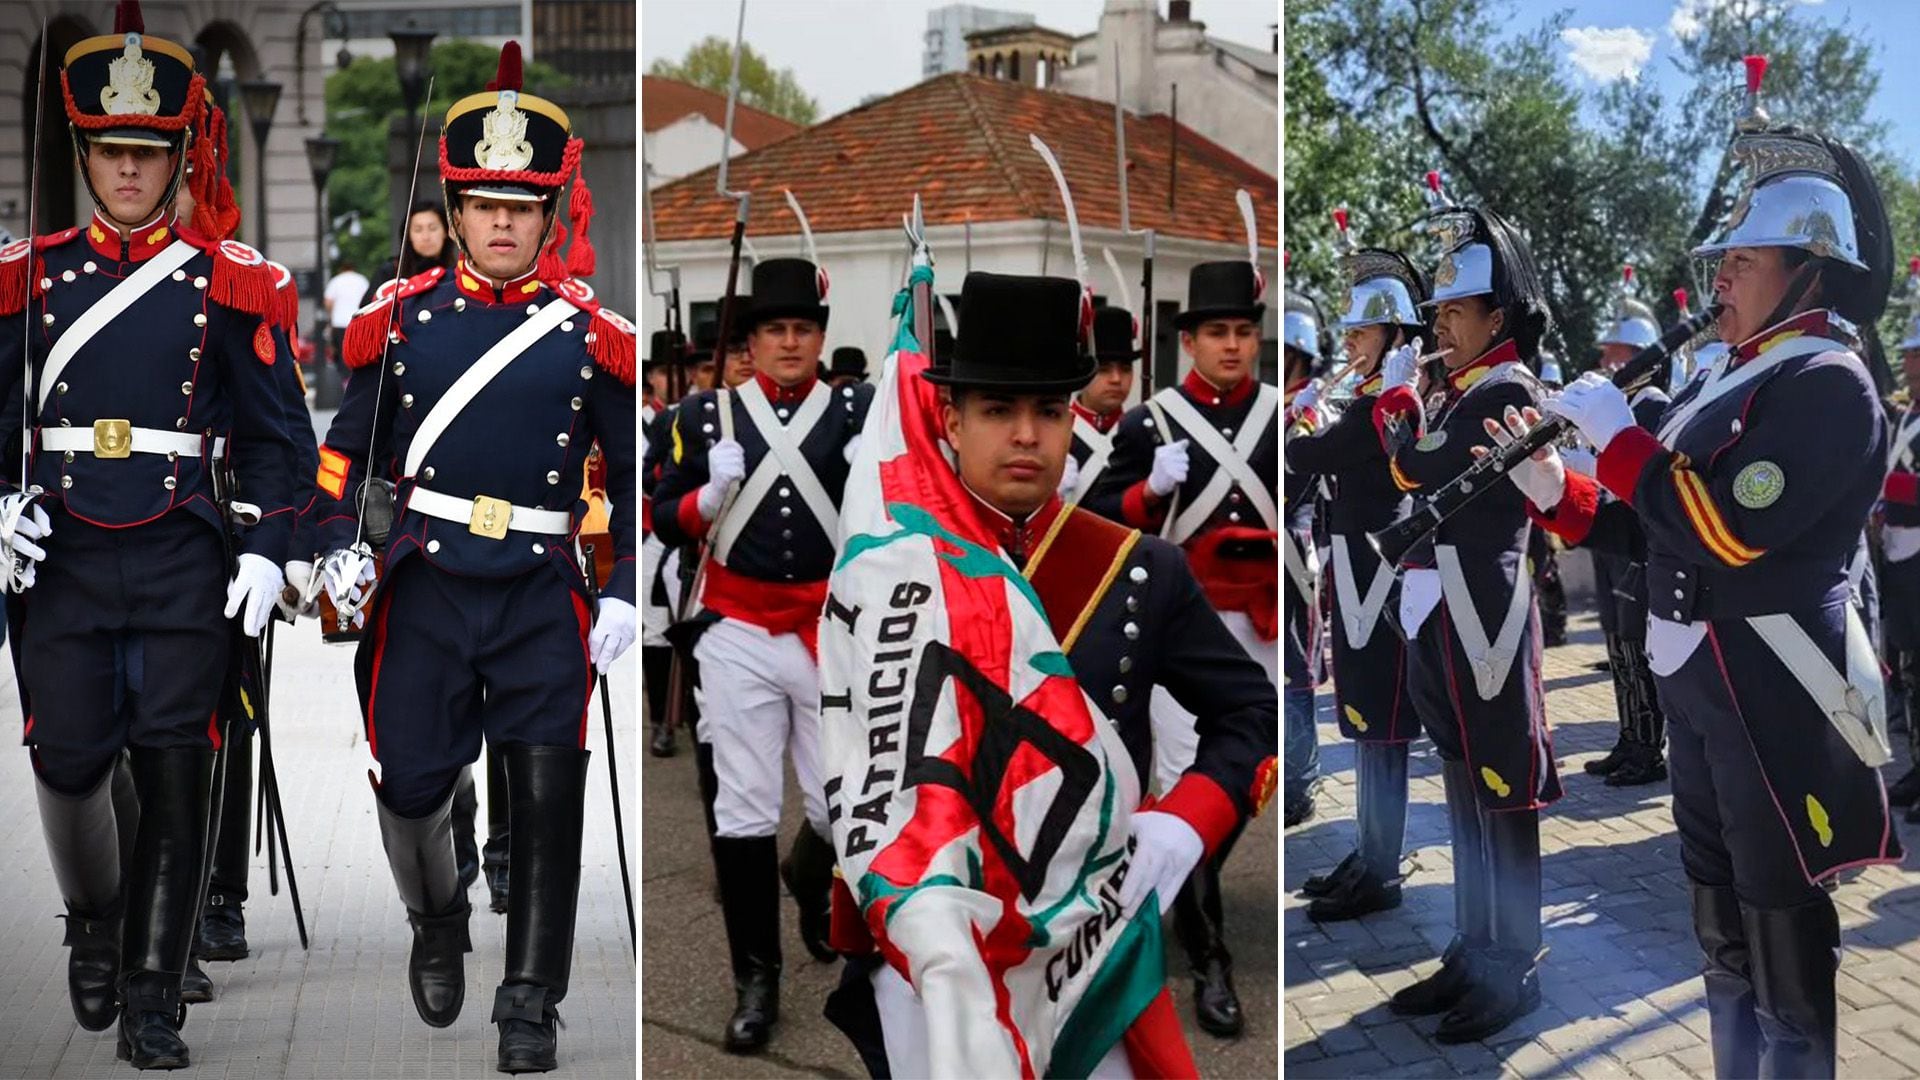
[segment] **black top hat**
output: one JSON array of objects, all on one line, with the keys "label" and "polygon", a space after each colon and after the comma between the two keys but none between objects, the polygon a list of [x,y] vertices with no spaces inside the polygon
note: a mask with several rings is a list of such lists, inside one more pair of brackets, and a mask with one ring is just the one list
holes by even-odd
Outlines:
[{"label": "black top hat", "polygon": [[650,337],[649,348],[644,364],[648,367],[664,363],[683,363],[687,354],[685,338],[679,331],[667,329],[654,331]]},{"label": "black top hat", "polygon": [[1100,364],[1135,361],[1141,357],[1141,351],[1135,345],[1136,324],[1133,315],[1125,309],[1109,306],[1096,309],[1094,325],[1095,359]]},{"label": "black top hat", "polygon": [[828,373],[832,376],[852,376],[856,378],[864,379],[868,373],[867,359],[863,351],[857,347],[839,347],[833,350]]},{"label": "black top hat", "polygon": [[565,111],[551,101],[521,92],[523,81],[521,54],[517,42],[510,41],[503,47],[495,80],[484,91],[461,98],[451,106],[445,118],[439,145],[441,176],[449,194],[477,194],[506,200],[545,201],[566,183],[578,165],[581,141],[572,138],[571,122]]},{"label": "black top hat", "polygon": [[927,380],[942,385],[999,389],[1030,394],[1069,394],[1084,387],[1098,370],[1083,334],[1083,289],[1079,283],[1069,278],[1018,276],[976,272],[965,276],[959,312],[961,325],[974,328],[957,343],[951,364],[925,373]]},{"label": "black top hat", "polygon": [[800,318],[815,320],[824,331],[828,322],[826,275],[813,263],[803,258],[773,258],[755,263],[752,275],[752,303],[749,313],[740,321],[743,326],[750,328],[775,319]]},{"label": "black top hat", "polygon": [[66,52],[61,80],[65,110],[76,134],[90,141],[181,149],[186,131],[201,114],[204,81],[197,76],[191,54],[180,44],[144,35],[144,22],[137,2],[122,0],[116,10],[114,34],[83,39]]},{"label": "black top hat", "polygon": [[1263,286],[1251,262],[1238,260],[1196,264],[1190,271],[1187,308],[1176,316],[1175,323],[1178,330],[1187,331],[1210,319],[1243,318],[1259,323],[1266,309],[1262,300]]},{"label": "black top hat", "polygon": [[[695,323],[689,361],[696,363],[710,358],[717,342],[722,301],[715,301],[711,315],[701,318]],[[746,325],[751,297],[736,295],[734,317],[729,336],[729,349],[745,348],[747,336]]]}]

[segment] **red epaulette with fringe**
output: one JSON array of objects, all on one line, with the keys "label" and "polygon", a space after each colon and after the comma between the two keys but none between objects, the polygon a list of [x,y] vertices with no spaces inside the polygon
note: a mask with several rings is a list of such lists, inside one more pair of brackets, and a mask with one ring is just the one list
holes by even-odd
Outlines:
[{"label": "red epaulette with fringe", "polygon": [[389,331],[400,334],[400,340],[404,340],[404,334],[399,331],[396,318],[397,306],[392,302],[395,296],[404,299],[430,290],[445,276],[445,269],[436,266],[399,284],[397,290],[391,280],[382,284],[371,301],[356,312],[343,336],[341,348],[342,360],[349,369],[357,369],[378,360],[383,353]]},{"label": "red epaulette with fringe", "polygon": [[589,286],[575,278],[548,283],[555,292],[591,316],[585,339],[587,351],[598,367],[619,379],[625,386],[633,386],[636,380],[637,330],[630,321],[600,304]]},{"label": "red epaulette with fringe", "polygon": [[179,237],[211,256],[214,263],[208,289],[212,301],[230,309],[270,319],[276,314],[276,275],[262,254],[248,245],[232,240],[213,241],[191,230],[178,230]]},{"label": "red epaulette with fringe", "polygon": [[40,284],[45,260],[38,258],[28,258],[29,250],[43,252],[71,241],[80,235],[77,227],[41,237],[31,244],[24,238],[0,248],[0,317],[13,315],[23,311],[30,297],[37,298],[44,291]]}]

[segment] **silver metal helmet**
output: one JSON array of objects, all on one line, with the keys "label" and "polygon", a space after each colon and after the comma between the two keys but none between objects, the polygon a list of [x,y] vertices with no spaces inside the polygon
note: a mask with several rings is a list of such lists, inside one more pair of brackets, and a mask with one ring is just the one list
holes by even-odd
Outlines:
[{"label": "silver metal helmet", "polygon": [[1920,311],[1916,311],[1907,318],[1907,332],[1905,336],[1895,347],[1897,352],[1903,352],[1913,349],[1920,349]]},{"label": "silver metal helmet", "polygon": [[1312,303],[1298,294],[1289,291],[1285,298],[1282,341],[1285,347],[1297,350],[1316,360],[1321,357],[1319,315]]},{"label": "silver metal helmet", "polygon": [[1544,382],[1554,384],[1564,384],[1561,366],[1557,358],[1550,352],[1543,350],[1539,354],[1539,378]]},{"label": "silver metal helmet", "polygon": [[1855,229],[1855,209],[1846,189],[1836,180],[1840,165],[1824,147],[1800,138],[1769,134],[1741,136],[1735,151],[1755,180],[1736,202],[1719,237],[1692,250],[1694,258],[1717,256],[1737,247],[1792,247],[1866,271]]},{"label": "silver metal helmet", "polygon": [[1340,319],[1341,328],[1348,329],[1372,325],[1419,325],[1422,321],[1417,310],[1417,304],[1406,283],[1398,277],[1387,273],[1354,282],[1350,290],[1347,309]]},{"label": "silver metal helmet", "polygon": [[1631,297],[1622,297],[1616,304],[1611,324],[1598,340],[1598,345],[1620,344],[1638,349],[1658,342],[1660,332],[1654,313],[1648,305]]},{"label": "silver metal helmet", "polygon": [[1476,242],[1464,245],[1446,253],[1433,274],[1434,289],[1432,296],[1424,306],[1433,307],[1445,301],[1490,294],[1494,291],[1494,255],[1490,245]]}]

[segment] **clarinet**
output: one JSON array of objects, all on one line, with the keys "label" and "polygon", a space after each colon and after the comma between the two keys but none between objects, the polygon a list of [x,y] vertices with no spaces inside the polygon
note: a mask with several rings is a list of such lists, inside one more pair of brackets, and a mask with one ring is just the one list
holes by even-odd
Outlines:
[{"label": "clarinet", "polygon": [[[1562,416],[1548,414],[1523,437],[1503,447],[1495,447],[1421,503],[1407,517],[1368,535],[1368,541],[1386,564],[1397,567],[1403,557],[1447,519],[1501,480],[1508,469],[1526,460],[1538,450],[1560,438],[1574,426]],[[1657,342],[1643,349],[1614,374],[1611,382],[1629,395],[1651,381],[1666,358],[1713,323],[1720,312],[1720,305],[1712,305],[1668,329]]]}]

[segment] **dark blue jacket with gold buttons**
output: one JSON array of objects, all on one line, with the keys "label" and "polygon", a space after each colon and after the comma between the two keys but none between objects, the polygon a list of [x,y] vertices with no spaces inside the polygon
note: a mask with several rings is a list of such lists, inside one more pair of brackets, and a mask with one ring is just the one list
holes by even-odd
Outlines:
[{"label": "dark blue jacket with gold buttons", "polygon": [[[1189,441],[1189,472],[1173,499],[1159,500],[1145,490],[1156,450],[1164,442],[1190,438],[1170,416],[1173,432],[1158,432],[1151,410],[1144,404],[1130,409],[1115,430],[1111,463],[1084,502],[1085,507],[1111,520],[1146,530],[1158,530],[1170,508],[1176,513],[1207,487],[1219,467],[1198,443]],[[1191,372],[1178,390],[1229,443],[1247,422],[1256,405],[1261,384],[1250,377],[1225,394]],[[1246,459],[1254,474],[1277,503],[1279,491],[1279,420],[1273,417]],[[1223,526],[1258,528],[1264,527],[1238,484],[1234,484],[1195,535]]]},{"label": "dark blue jacket with gold buttons", "polygon": [[[581,500],[585,460],[596,441],[605,455],[616,565],[604,593],[634,604],[638,511],[634,329],[623,318],[600,307],[578,281],[543,282],[531,273],[497,288],[468,271],[463,261],[450,272],[437,268],[404,283],[396,296],[381,296],[357,314],[343,341],[343,356],[351,370],[342,405],[319,452],[320,549],[346,548],[357,540],[355,497],[368,463],[396,483],[396,517],[386,550],[387,570],[415,554],[448,573],[485,578],[516,577],[544,564],[556,566],[575,587],[584,587],[572,547],[586,505]],[[576,309],[524,348],[467,403],[411,472],[406,467],[414,441],[441,398],[493,347],[547,306],[563,300]],[[428,514],[414,504],[420,491],[461,507],[462,521]],[[521,528],[528,512],[564,515],[559,528]]]},{"label": "dark blue jacket with gold buttons", "polygon": [[[747,519],[725,565],[736,575],[777,584],[823,582],[832,568],[834,537],[810,510],[790,477],[782,475]],[[717,391],[701,391],[683,398],[674,413],[660,480],[655,488],[652,515],[656,535],[671,548],[707,538],[710,526],[697,511],[698,491],[708,480],[707,451],[723,438]],[[800,440],[799,450],[837,509],[848,474],[847,446],[863,426],[875,387],[865,383],[834,389],[812,380],[793,388],[782,388],[756,375],[779,422],[792,420],[816,385],[833,397],[814,425]],[[738,392],[728,392],[734,438],[744,451],[747,483],[769,451],[767,438],[758,430]],[[734,507],[729,514],[750,508]]]},{"label": "dark blue jacket with gold buttons", "polygon": [[[275,278],[259,253],[239,243],[207,241],[163,218],[125,238],[97,218],[87,226],[0,249],[0,387],[17,388],[23,377],[23,345],[31,348],[35,435],[28,482],[75,517],[108,528],[136,527],[178,510],[195,514],[216,528],[228,528],[217,502],[223,494],[258,508],[259,523],[235,528],[239,551],[283,562],[294,525],[297,484],[285,388],[293,358],[271,323]],[[0,423],[1,445],[20,429],[18,399]],[[234,484],[232,493],[216,491],[216,477],[225,474],[215,455],[224,454]]]}]

